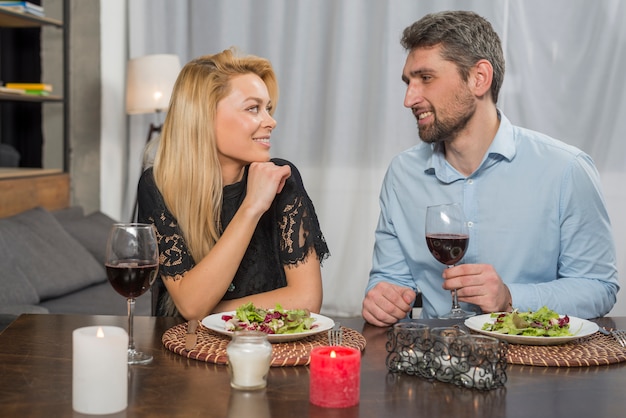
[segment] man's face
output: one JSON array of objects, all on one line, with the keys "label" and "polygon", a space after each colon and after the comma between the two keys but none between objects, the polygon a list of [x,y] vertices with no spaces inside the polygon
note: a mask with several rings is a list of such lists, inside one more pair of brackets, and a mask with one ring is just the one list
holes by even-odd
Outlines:
[{"label": "man's face", "polygon": [[455,64],[442,58],[440,51],[441,46],[414,48],[407,57],[403,72],[402,79],[407,85],[404,103],[405,107],[410,108],[417,119],[418,128],[420,137],[424,142],[433,143],[454,139],[465,127],[474,114],[476,107],[476,99],[470,90],[467,84],[461,77]]}]

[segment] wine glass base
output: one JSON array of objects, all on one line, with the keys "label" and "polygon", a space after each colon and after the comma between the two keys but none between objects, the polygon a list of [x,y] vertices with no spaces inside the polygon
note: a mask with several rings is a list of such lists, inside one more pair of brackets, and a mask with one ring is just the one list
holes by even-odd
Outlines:
[{"label": "wine glass base", "polygon": [[454,309],[446,314],[440,315],[439,318],[442,319],[463,319],[471,317],[476,315],[476,313],[471,311],[466,311],[462,309]]},{"label": "wine glass base", "polygon": [[145,354],[145,353],[130,349],[128,351],[128,364],[131,365],[137,365],[148,364],[152,362],[153,358],[153,356]]}]

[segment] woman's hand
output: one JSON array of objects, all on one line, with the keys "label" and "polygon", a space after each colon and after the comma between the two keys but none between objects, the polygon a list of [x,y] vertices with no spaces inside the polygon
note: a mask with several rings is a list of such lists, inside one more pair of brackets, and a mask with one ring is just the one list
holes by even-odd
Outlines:
[{"label": "woman's hand", "polygon": [[253,162],[250,166],[248,175],[247,188],[247,192],[243,204],[257,211],[261,214],[268,210],[277,194],[281,192],[284,186],[286,181],[291,175],[291,169],[289,165],[279,166],[271,162]]}]

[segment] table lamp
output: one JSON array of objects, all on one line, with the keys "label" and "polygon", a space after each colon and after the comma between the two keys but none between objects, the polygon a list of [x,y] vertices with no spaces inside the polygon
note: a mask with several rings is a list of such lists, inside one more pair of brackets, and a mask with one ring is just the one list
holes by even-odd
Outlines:
[{"label": "table lamp", "polygon": [[[132,59],[128,62],[127,71],[126,96],[126,110],[129,115],[138,114],[159,113],[168,108],[171,94],[174,84],[181,68],[180,61],[177,55],[167,54],[148,55]],[[161,131],[161,123],[156,124],[151,123],[146,143],[150,141],[152,134]]]},{"label": "table lamp", "polygon": [[[177,55],[167,54],[156,54],[138,57],[130,60],[127,67],[126,98],[126,110],[129,115],[155,113],[157,117],[157,125],[150,123],[146,144],[150,142],[152,135],[161,132],[162,124],[158,118],[159,113],[168,109],[172,90],[181,68],[180,61]],[[136,197],[131,220],[136,220],[137,208],[137,199]]]}]

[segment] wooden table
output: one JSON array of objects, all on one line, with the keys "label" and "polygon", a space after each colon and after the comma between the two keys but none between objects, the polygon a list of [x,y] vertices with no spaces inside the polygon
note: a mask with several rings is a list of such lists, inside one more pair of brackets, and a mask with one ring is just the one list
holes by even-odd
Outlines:
[{"label": "wooden table", "polygon": [[[603,366],[566,368],[556,367],[508,366],[507,370],[508,380],[504,388],[485,392],[459,388],[450,384],[431,382],[415,377],[388,373],[385,365],[387,330],[363,324],[362,318],[341,319],[342,325],[358,330],[366,337],[367,343],[362,359],[360,405],[344,409],[325,409],[309,404],[309,368],[304,366],[271,368],[267,389],[257,392],[242,392],[230,389],[227,368],[182,357],[166,349],[161,342],[162,333],[179,322],[172,318],[135,317],[135,341],[139,349],[154,354],[154,363],[144,366],[131,366],[129,374],[129,407],[116,417],[279,417],[484,417],[622,417],[626,410],[626,363]],[[82,416],[72,411],[72,331],[76,328],[92,325],[111,325],[126,327],[126,317],[33,314],[21,316],[0,335],[0,415],[8,417]],[[626,328],[626,318],[603,318],[595,321],[602,325]]]}]

